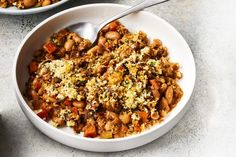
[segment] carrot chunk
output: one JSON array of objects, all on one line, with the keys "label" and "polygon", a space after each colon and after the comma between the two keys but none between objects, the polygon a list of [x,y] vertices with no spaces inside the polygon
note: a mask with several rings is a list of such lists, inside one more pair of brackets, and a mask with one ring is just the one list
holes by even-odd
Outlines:
[{"label": "carrot chunk", "polygon": [[151,86],[152,84],[153,89],[159,89],[159,86],[157,80],[153,79],[148,81],[150,82]]},{"label": "carrot chunk", "polygon": [[64,102],[64,105],[69,106],[73,105],[72,104],[72,101],[68,99],[67,98]]},{"label": "carrot chunk", "polygon": [[72,107],[71,111],[75,114],[77,115],[78,113],[78,108],[76,107]]},{"label": "carrot chunk", "polygon": [[36,81],[34,85],[34,89],[37,90],[39,90],[41,87],[41,83],[38,81]]},{"label": "carrot chunk", "polygon": [[53,43],[49,42],[43,45],[44,50],[46,50],[49,54],[50,52],[50,54],[55,52],[57,48]]},{"label": "carrot chunk", "polygon": [[47,119],[48,117],[48,111],[47,110],[43,110],[37,114],[41,119]]},{"label": "carrot chunk", "polygon": [[97,136],[96,127],[93,125],[90,125],[86,126],[86,127],[84,131],[84,136],[87,137],[91,137],[92,138]]},{"label": "carrot chunk", "polygon": [[138,114],[140,118],[143,122],[146,122],[148,117],[148,113],[144,111],[138,111]]}]

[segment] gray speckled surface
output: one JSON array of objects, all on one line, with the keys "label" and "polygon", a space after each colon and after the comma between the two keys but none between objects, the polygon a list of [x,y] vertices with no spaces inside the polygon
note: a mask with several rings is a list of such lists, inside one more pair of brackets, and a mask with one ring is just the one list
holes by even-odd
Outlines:
[{"label": "gray speckled surface", "polygon": [[147,9],[165,19],[173,25],[185,38],[192,50],[196,62],[197,70],[196,89],[190,102],[191,106],[184,118],[170,131],[165,135],[149,144],[132,150],[114,153],[97,153],[87,152],[71,148],[58,143],[39,132],[26,118],[17,103],[13,92],[12,79],[12,66],[13,60],[16,50],[24,36],[35,26],[47,17],[67,8],[87,3],[102,2],[107,2],[127,4],[135,4],[134,0],[130,1],[120,0],[91,0],[87,1],[83,0],[73,0],[65,5],[56,9],[42,14],[23,16],[14,16],[0,15],[0,102],[0,157],[39,157],[48,156],[52,157],[101,156],[136,156],[197,156],[235,156],[236,152],[236,106],[236,54],[236,0],[230,0],[225,1],[215,0],[173,0],[167,3]]}]

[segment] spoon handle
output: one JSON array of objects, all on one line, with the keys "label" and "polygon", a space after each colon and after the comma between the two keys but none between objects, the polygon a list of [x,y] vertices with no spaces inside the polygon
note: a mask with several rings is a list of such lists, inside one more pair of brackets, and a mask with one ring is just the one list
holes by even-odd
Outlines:
[{"label": "spoon handle", "polygon": [[100,24],[96,27],[98,31],[102,29],[103,27],[109,23],[125,16],[130,14],[141,10],[145,8],[150,7],[157,4],[163,3],[168,1],[170,0],[144,0],[144,1],[130,8],[115,16],[107,20],[106,20]]}]

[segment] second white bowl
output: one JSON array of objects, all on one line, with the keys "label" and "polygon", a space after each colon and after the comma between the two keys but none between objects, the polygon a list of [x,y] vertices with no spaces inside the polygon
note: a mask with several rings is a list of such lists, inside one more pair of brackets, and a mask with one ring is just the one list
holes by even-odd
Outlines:
[{"label": "second white bowl", "polygon": [[59,6],[67,2],[68,1],[70,0],[62,0],[58,2],[47,6],[41,7],[32,8],[24,9],[19,9],[15,7],[1,8],[0,9],[0,14],[18,15],[23,15],[34,14],[42,12],[47,11],[54,8]]}]

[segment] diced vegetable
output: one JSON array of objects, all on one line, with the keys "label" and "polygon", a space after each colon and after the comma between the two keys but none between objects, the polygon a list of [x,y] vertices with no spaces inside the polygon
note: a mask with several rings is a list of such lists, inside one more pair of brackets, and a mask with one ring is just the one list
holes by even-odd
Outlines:
[{"label": "diced vegetable", "polygon": [[69,106],[72,104],[72,103],[73,102],[68,99],[67,98],[64,102],[64,105]]},{"label": "diced vegetable", "polygon": [[47,110],[43,110],[37,114],[41,119],[47,119],[48,117],[48,111]]},{"label": "diced vegetable", "polygon": [[45,44],[44,43],[43,47],[45,51],[46,51],[50,54],[55,52],[57,48],[53,43],[49,42]]},{"label": "diced vegetable", "polygon": [[150,81],[151,86],[152,84],[153,89],[159,89],[159,86],[157,80],[153,79],[151,80]]},{"label": "diced vegetable", "polygon": [[148,113],[144,111],[139,111],[138,114],[140,118],[143,122],[146,122],[148,117]]},{"label": "diced vegetable", "polygon": [[107,139],[112,138],[112,132],[110,131],[105,131],[100,134],[101,138]]},{"label": "diced vegetable", "polygon": [[85,127],[84,134],[85,137],[91,137],[92,138],[97,136],[96,127],[94,125],[90,125],[89,123],[89,125]]},{"label": "diced vegetable", "polygon": [[124,114],[120,114],[119,117],[120,121],[121,120],[123,124],[128,124],[130,122],[131,118],[129,114],[125,113]]},{"label": "diced vegetable", "polygon": [[159,89],[152,89],[152,92],[153,96],[157,99],[155,100],[159,100],[160,96],[160,94],[158,90]]},{"label": "diced vegetable", "polygon": [[78,113],[78,108],[76,107],[72,107],[72,112],[77,115]]},{"label": "diced vegetable", "polygon": [[35,90],[39,90],[41,87],[41,83],[38,81],[37,80],[34,84],[34,88]]}]

